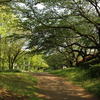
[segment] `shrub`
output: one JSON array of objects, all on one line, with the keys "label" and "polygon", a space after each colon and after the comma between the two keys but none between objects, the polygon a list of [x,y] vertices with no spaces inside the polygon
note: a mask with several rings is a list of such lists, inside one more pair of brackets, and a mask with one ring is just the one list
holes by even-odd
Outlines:
[{"label": "shrub", "polygon": [[98,58],[93,59],[88,61],[82,62],[84,63],[79,64],[79,66],[84,66],[82,67],[87,68],[91,67],[91,65],[99,64],[100,62]]},{"label": "shrub", "polygon": [[13,69],[15,70],[0,70],[0,72],[22,72],[19,70]]},{"label": "shrub", "polygon": [[97,65],[89,65],[91,66],[90,69],[89,74],[92,78],[99,77],[100,77],[100,64],[95,64]]}]

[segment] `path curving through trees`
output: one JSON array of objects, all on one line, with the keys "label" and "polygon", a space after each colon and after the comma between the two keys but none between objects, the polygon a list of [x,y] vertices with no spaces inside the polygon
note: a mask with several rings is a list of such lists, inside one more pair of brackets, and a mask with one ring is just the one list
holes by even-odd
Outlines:
[{"label": "path curving through trees", "polygon": [[41,93],[36,96],[44,98],[44,100],[100,100],[98,99],[92,98],[92,96],[86,93],[85,93],[83,89],[74,85],[67,81],[65,79],[52,74],[50,74],[46,72],[42,72],[38,73],[30,73],[31,75],[35,77],[39,80],[37,85],[38,87],[39,89],[40,87]]}]

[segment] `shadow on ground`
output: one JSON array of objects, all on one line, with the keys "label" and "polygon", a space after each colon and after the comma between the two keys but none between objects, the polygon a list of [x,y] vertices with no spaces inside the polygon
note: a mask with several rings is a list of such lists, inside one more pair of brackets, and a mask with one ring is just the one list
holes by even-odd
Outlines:
[{"label": "shadow on ground", "polygon": [[55,75],[49,74],[46,72],[45,73],[44,72],[40,73],[32,73],[30,74],[34,76],[34,77],[38,78],[39,81],[37,85],[41,90],[41,93],[37,95],[40,97],[42,97],[46,100],[100,100],[98,99],[93,99],[90,94],[85,93],[83,89],[74,85],[67,81],[63,78],[59,77]]}]

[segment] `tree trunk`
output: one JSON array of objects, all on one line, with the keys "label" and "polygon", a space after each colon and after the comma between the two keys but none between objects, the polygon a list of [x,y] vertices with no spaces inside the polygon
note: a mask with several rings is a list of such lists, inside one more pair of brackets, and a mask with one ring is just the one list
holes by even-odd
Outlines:
[{"label": "tree trunk", "polygon": [[0,35],[0,68],[2,66],[2,62],[1,51],[1,33]]}]

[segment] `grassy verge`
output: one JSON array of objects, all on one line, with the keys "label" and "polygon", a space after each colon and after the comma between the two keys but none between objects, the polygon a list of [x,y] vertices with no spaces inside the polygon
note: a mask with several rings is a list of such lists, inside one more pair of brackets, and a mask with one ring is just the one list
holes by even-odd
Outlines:
[{"label": "grassy verge", "polygon": [[32,76],[29,75],[24,73],[0,73],[0,100],[44,100],[35,96],[36,92],[37,92],[38,94],[39,90],[38,87],[37,89],[35,85],[37,81],[37,79]]},{"label": "grassy verge", "polygon": [[86,91],[93,95],[98,96],[100,97],[100,77],[96,78],[92,78],[87,74],[89,71],[89,69],[76,68],[74,68],[76,67],[70,68],[59,70],[53,71],[49,73],[55,74],[59,76],[61,76],[65,78],[69,81],[75,84],[76,85],[81,87],[85,89],[85,91]]}]

